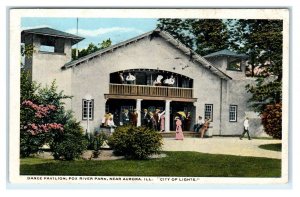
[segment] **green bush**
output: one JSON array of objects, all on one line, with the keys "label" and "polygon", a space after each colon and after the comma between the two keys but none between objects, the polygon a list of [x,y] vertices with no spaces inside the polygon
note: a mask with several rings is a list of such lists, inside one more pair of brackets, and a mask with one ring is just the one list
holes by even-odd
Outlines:
[{"label": "green bush", "polygon": [[103,132],[98,132],[100,133],[90,134],[86,134],[86,139],[88,140],[88,144],[87,149],[91,150],[95,150],[96,151],[100,150],[101,146],[103,145],[104,141],[108,139],[108,136]]},{"label": "green bush", "polygon": [[134,127],[136,126],[122,126],[117,128],[114,133],[110,136],[108,140],[108,144],[113,150],[115,155],[122,155],[129,159],[147,159],[151,155],[160,153],[161,148],[162,144],[162,138],[161,134],[149,128],[143,127]]},{"label": "green bush", "polygon": [[65,134],[62,141],[59,143],[57,143],[53,151],[53,153],[55,156],[55,158],[63,159],[68,160],[74,160],[75,158],[79,158],[83,151],[85,150],[86,144],[84,140],[77,138],[79,137],[71,134]]},{"label": "green bush", "polygon": [[73,119],[69,119],[65,125],[64,126],[64,132],[62,133],[57,133],[53,136],[53,140],[50,144],[50,147],[53,155],[55,159],[58,159],[73,160],[79,157],[87,147],[87,141],[84,136],[82,126],[81,128],[80,123]]},{"label": "green bush", "polygon": [[267,105],[262,113],[261,118],[262,116],[262,123],[264,127],[265,132],[269,135],[276,139],[281,139],[282,137],[282,103],[278,103],[278,104],[271,105]]},{"label": "green bush", "polygon": [[27,157],[40,151],[40,149],[43,145],[47,143],[48,134],[32,135],[28,132],[21,132],[20,139],[20,157],[22,158]]}]

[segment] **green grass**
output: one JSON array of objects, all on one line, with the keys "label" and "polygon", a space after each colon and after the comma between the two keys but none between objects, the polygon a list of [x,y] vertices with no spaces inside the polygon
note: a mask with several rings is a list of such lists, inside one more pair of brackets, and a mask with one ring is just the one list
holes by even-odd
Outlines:
[{"label": "green grass", "polygon": [[23,175],[58,175],[81,176],[178,176],[213,177],[281,177],[281,160],[275,159],[252,157],[246,157],[226,155],[209,154],[194,152],[165,152],[167,157],[156,159],[137,161],[132,160],[90,161],[85,160],[69,161],[60,161],[32,158],[21,159],[20,174]]},{"label": "green grass", "polygon": [[282,144],[281,143],[277,143],[275,144],[264,144],[259,146],[259,148],[269,150],[281,152],[282,150]]}]

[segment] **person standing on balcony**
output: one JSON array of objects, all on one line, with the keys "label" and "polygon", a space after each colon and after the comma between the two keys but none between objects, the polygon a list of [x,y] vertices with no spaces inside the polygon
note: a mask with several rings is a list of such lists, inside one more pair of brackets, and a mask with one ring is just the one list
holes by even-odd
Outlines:
[{"label": "person standing on balcony", "polygon": [[171,77],[164,80],[164,84],[166,84],[168,86],[173,86],[175,83],[175,79],[172,74]]},{"label": "person standing on balcony", "polygon": [[183,140],[184,138],[184,137],[182,129],[182,122],[178,116],[175,117],[176,125],[176,138],[174,139],[179,140]]},{"label": "person standing on balcony", "polygon": [[119,75],[119,83],[121,84],[125,84],[125,81],[122,71]]},{"label": "person standing on balcony", "polygon": [[130,72],[126,78],[127,83],[130,84],[134,84],[134,82],[136,79],[135,75],[134,77]]},{"label": "person standing on balcony", "polygon": [[162,75],[158,75],[156,79],[153,83],[154,86],[161,86],[162,85],[161,81],[163,78],[163,76]]}]

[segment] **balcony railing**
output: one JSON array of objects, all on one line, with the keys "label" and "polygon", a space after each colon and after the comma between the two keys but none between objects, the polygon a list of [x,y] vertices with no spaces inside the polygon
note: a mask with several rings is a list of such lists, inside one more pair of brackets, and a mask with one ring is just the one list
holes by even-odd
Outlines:
[{"label": "balcony railing", "polygon": [[133,95],[140,96],[147,96],[166,97],[189,98],[193,98],[193,89],[191,88],[168,87],[164,86],[157,86],[141,85],[121,84],[110,84],[109,87],[109,94],[122,95],[128,95],[135,96]]}]

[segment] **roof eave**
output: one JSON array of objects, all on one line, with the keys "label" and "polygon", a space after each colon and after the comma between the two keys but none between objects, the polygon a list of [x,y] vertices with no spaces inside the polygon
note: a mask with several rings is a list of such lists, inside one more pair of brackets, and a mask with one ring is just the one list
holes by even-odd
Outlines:
[{"label": "roof eave", "polygon": [[23,40],[22,38],[24,35],[25,34],[34,34],[38,35],[49,36],[61,38],[71,39],[72,41],[72,45],[76,44],[81,41],[85,39],[85,38],[78,36],[74,37],[76,36],[66,36],[54,34],[41,33],[37,32],[32,32],[28,30],[25,30],[21,32],[21,41]]},{"label": "roof eave", "polygon": [[165,38],[170,43],[175,46],[182,51],[187,55],[190,55],[191,52],[192,54],[199,63],[205,67],[210,70],[212,69],[216,71],[217,72],[212,72],[221,78],[227,80],[232,78],[214,66],[204,58],[199,55],[195,52],[189,48],[187,47],[179,41],[175,39],[168,32],[159,30],[160,29],[156,29],[151,31],[150,31],[141,35],[128,40],[122,42],[104,49],[100,50],[88,55],[73,61],[66,63],[62,68],[62,69],[66,69],[75,65],[81,64],[82,62],[87,61],[91,58],[93,58],[104,53],[115,49],[122,46],[146,37],[152,34],[153,33],[159,33],[161,37]]}]

